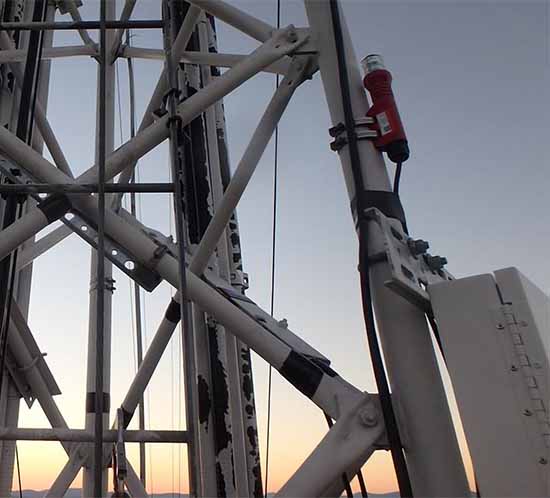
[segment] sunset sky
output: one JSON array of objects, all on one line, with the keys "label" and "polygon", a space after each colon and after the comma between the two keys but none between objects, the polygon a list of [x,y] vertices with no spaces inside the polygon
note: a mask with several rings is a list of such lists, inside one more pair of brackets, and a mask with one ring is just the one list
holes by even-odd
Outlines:
[{"label": "sunset sky", "polygon": [[[394,88],[413,154],[402,171],[401,195],[413,235],[429,240],[433,251],[449,258],[449,270],[457,277],[488,272],[507,266],[516,266],[546,292],[550,291],[548,194],[550,187],[548,168],[548,3],[544,1],[492,1],[342,0],[358,58],[380,52],[394,77]],[[334,369],[362,390],[375,392],[362,319],[357,268],[357,243],[338,157],[329,150],[329,118],[319,75],[299,88],[281,123],[279,158],[280,171],[275,316],[288,319],[290,328],[332,360]],[[35,262],[30,325],[63,394],[55,398],[71,428],[83,428],[84,410],[90,249],[74,235]],[[80,173],[93,164],[96,62],[87,57],[53,61],[48,116],[74,172]],[[278,490],[328,430],[321,411],[274,373],[269,489]],[[249,297],[269,311],[273,150],[270,145],[238,209],[245,269],[250,275]],[[153,428],[184,428],[180,343],[176,335],[147,391],[147,426]],[[274,75],[260,74],[225,99],[232,166],[236,165],[274,89]],[[135,370],[129,282],[118,272],[113,308],[112,405],[114,414]],[[156,492],[187,491],[185,447],[152,445],[148,451],[148,489]],[[59,443],[19,444],[23,488],[46,489],[67,460]],[[365,467],[368,491],[385,492],[397,489],[388,453],[376,453]],[[146,194],[141,201],[142,221],[166,233],[170,230],[169,199],[167,195]],[[140,118],[163,65],[158,61],[135,61],[138,109]],[[171,289],[165,284],[145,296],[146,343],[153,335],[170,297]],[[254,355],[255,383],[262,453],[265,449],[268,366]],[[167,147],[162,147],[140,160],[141,181],[168,181]],[[258,43],[219,23],[219,52],[249,53]],[[230,0],[233,4],[275,25],[276,0]],[[126,62],[120,61],[119,69],[122,116],[122,138],[117,126],[117,145],[129,139]],[[282,24],[308,25],[301,0],[282,0]],[[49,426],[37,404],[31,411],[21,404],[21,427]],[[159,18],[158,0],[137,0],[136,18]],[[161,48],[160,33],[134,32],[133,46]],[[80,44],[79,38],[72,32],[58,32],[53,45]],[[99,2],[84,0],[83,18],[97,19]],[[137,448],[131,448],[132,461],[136,462]]]}]

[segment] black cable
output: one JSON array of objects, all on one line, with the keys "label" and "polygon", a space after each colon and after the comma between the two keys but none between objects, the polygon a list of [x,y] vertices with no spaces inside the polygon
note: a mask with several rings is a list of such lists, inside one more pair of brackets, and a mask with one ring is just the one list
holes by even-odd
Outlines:
[{"label": "black cable", "polygon": [[474,476],[475,489],[476,497],[477,498],[481,498],[482,495],[481,494],[480,489],[478,485],[477,476]]},{"label": "black cable", "polygon": [[399,188],[402,170],[402,162],[398,162],[396,166],[395,176],[394,177],[393,190],[394,194],[398,195],[399,193]]},{"label": "black cable", "polygon": [[365,190],[366,182],[362,175],[361,166],[349,89],[349,82],[342,30],[338,4],[336,0],[329,0],[333,26],[338,67],[338,74],[340,82],[345,123],[349,147],[350,162],[356,190],[360,256],[359,267],[361,281],[362,303],[367,336],[378,392],[393,462],[401,496],[406,497],[413,497],[412,488],[404,456],[398,427],[391,399],[390,391],[384,367],[376,330],[370,285],[368,250],[368,222],[363,215],[364,210],[361,192]]},{"label": "black cable", "polygon": [[[165,24],[163,32],[163,46],[166,56],[166,74],[168,85],[168,92],[166,96],[166,106],[169,117],[168,121],[171,171],[174,185],[173,203],[178,249],[178,289],[181,297],[180,304],[182,339],[184,345],[189,345],[191,336],[189,336],[191,329],[190,303],[188,299],[186,268],[186,250],[187,242],[185,228],[186,199],[183,188],[186,184],[185,159],[182,149],[183,132],[182,121],[177,112],[178,97],[180,93],[176,66],[172,58],[171,48],[174,42],[174,36],[177,32],[176,19],[177,0],[163,0],[162,5],[162,17]],[[189,495],[194,496],[197,491],[197,482],[196,467],[193,463],[196,441],[187,444],[189,465]],[[195,380],[189,375],[185,375],[186,393],[192,392],[192,387]],[[193,433],[195,421],[192,416],[187,418],[187,430]],[[188,413],[194,413],[194,406],[186,406]],[[191,395],[188,400],[188,405],[193,402]],[[188,368],[194,370],[192,363]]]},{"label": "black cable", "polygon": [[[274,144],[274,163],[273,186],[272,232],[271,290],[270,301],[270,314],[273,318],[274,310],[275,284],[276,243],[277,202],[278,186],[278,148],[279,128],[277,124],[275,129]],[[266,451],[265,480],[265,492],[264,494],[267,498],[268,490],[269,464],[270,437],[271,421],[272,375],[273,368],[270,363],[268,373],[268,395],[267,406]],[[277,16],[276,27],[280,30],[281,18],[281,1],[277,0]],[[275,92],[279,85],[279,74],[276,74]]]},{"label": "black cable", "polygon": [[16,463],[18,480],[19,492],[19,498],[23,498],[22,487],[21,475],[19,457],[18,451],[17,442],[15,442],[15,451]]},{"label": "black cable", "polygon": [[443,347],[440,335],[438,326],[434,316],[431,312],[425,314],[428,320],[430,326],[432,330],[440,351],[443,359],[446,364],[446,362],[445,353]]},{"label": "black cable", "polygon": [[368,498],[368,494],[364,479],[363,477],[362,470],[360,469],[357,474],[357,478],[360,486],[361,494],[362,498]]},{"label": "black cable", "polygon": [[[342,473],[342,481],[344,485],[345,491],[346,489],[346,494],[348,498],[353,498],[353,492],[351,488],[350,481],[346,473],[344,473],[346,472]],[[333,427],[333,421],[331,417],[325,412],[323,412],[328,425],[329,429]]]},{"label": "black cable", "polygon": [[[136,326],[136,336],[137,362],[138,368],[143,359],[142,330],[141,315],[141,293],[139,284],[133,283]],[[136,134],[135,123],[135,111],[136,107],[135,98],[135,82],[132,57],[127,57],[129,95],[130,125],[130,137],[134,138]],[[140,469],[139,474],[142,484],[146,487],[146,456],[145,443],[139,443],[139,450]],[[145,428],[145,410],[144,399],[143,395],[140,399],[138,407],[138,426],[141,430]],[[136,199],[136,192],[130,193],[130,211],[133,216],[137,218]],[[129,47],[131,44],[131,33],[128,29],[126,32],[126,42]],[[131,176],[130,183],[135,183],[136,178],[137,164]]]}]

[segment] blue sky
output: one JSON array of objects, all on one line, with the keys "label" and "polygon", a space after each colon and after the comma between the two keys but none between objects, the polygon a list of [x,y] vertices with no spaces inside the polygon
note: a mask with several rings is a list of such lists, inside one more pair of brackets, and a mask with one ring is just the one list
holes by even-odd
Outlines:
[{"label": "blue sky", "polygon": [[[344,0],[344,6],[358,58],[372,52],[381,53],[394,77],[394,88],[413,154],[404,166],[401,193],[412,234],[430,241],[433,251],[449,258],[449,270],[457,277],[488,272],[515,265],[544,290],[550,291],[548,192],[550,188],[548,165],[548,2],[539,1],[445,2]],[[290,328],[331,358],[337,371],[360,388],[374,390],[361,315],[357,270],[357,244],[338,158],[328,147],[330,123],[319,75],[299,89],[280,125],[279,188],[275,316],[288,319]],[[30,323],[64,394],[58,400],[71,426],[83,426],[89,249],[73,236],[36,263]],[[49,117],[73,169],[78,173],[93,164],[96,66],[92,60],[80,58],[53,62]],[[245,265],[251,280],[250,297],[269,310],[273,150],[269,147],[238,209]],[[325,431],[322,413],[275,375],[274,387],[271,470],[276,488],[315,445]],[[225,100],[232,165],[236,165],[274,88],[274,76],[261,74]],[[128,282],[118,273],[113,326],[113,406],[117,407],[134,369]],[[164,358],[149,395],[151,426],[179,426],[182,382],[170,380],[179,369],[177,340]],[[142,200],[143,221],[167,231],[170,223],[168,197],[153,194]],[[160,62],[140,61],[136,63],[138,105],[143,111],[160,71]],[[169,167],[165,147],[147,155],[139,164],[142,181],[165,181]],[[167,461],[167,470],[153,463],[153,481],[170,490],[171,465],[178,467],[178,449],[154,447],[153,462]],[[150,339],[171,293],[166,285],[146,298],[147,332]],[[247,53],[258,44],[220,24],[219,43],[221,52]],[[45,481],[63,461],[63,451],[52,445],[40,450],[21,444],[22,462],[48,454],[56,464],[43,472]],[[266,364],[255,357],[256,390],[260,424],[265,436]],[[391,488],[391,471],[377,463],[386,457],[378,454],[367,477],[373,491]],[[231,2],[267,21],[275,24],[275,0]],[[282,0],[282,24],[307,25],[301,2]],[[128,137],[126,67],[120,64],[123,141]],[[160,36],[140,31],[133,39],[135,46],[160,47]],[[158,2],[138,0],[136,17],[157,17]],[[45,423],[38,410],[22,408],[21,425],[33,426]],[[72,33],[61,33],[55,37],[55,45],[80,43]],[[96,18],[97,2],[87,0],[83,17]]]}]

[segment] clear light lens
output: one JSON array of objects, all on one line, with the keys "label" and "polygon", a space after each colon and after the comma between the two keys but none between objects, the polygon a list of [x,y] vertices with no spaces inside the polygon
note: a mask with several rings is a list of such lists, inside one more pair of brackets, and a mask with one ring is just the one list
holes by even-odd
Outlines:
[{"label": "clear light lens", "polygon": [[361,62],[362,67],[365,74],[368,74],[376,70],[385,69],[384,61],[381,55],[377,54],[368,54]]}]

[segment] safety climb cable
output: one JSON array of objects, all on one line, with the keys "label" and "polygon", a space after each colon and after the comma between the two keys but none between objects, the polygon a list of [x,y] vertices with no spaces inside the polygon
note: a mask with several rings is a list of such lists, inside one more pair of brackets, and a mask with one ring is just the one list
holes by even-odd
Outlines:
[{"label": "safety climb cable", "polygon": [[[272,229],[272,247],[271,276],[270,303],[270,314],[273,318],[274,310],[275,288],[276,250],[277,209],[278,179],[278,156],[279,134],[279,126],[276,125],[274,135],[274,162],[273,185]],[[268,494],[269,465],[271,420],[272,384],[272,378],[273,368],[270,363],[268,371],[268,388],[267,411],[266,446],[265,481],[265,494],[266,498]],[[276,27],[280,30],[281,20],[281,1],[277,0],[276,5]],[[278,72],[275,79],[275,90],[279,88],[280,78]]]},{"label": "safety climb cable", "polygon": [[[342,482],[344,486],[346,493],[347,498],[353,498],[353,492],[351,487],[350,480],[345,472],[343,472],[341,478],[342,476]],[[326,419],[329,430],[331,429],[334,424],[334,423],[331,417],[325,412],[324,413],[325,419]]]},{"label": "safety climb cable", "polygon": [[16,463],[18,482],[18,486],[19,498],[23,498],[22,487],[21,471],[19,457],[17,442],[15,442],[15,453]]},{"label": "safety climb cable", "polygon": [[[362,471],[363,470],[359,469],[356,476],[360,487],[361,497],[364,498],[368,498],[368,494]],[[353,492],[351,488],[351,482],[348,477],[346,473],[342,473],[342,481],[344,485],[346,492],[348,498],[353,498]],[[328,426],[330,430],[334,423],[331,417],[324,411],[324,415]]]}]

